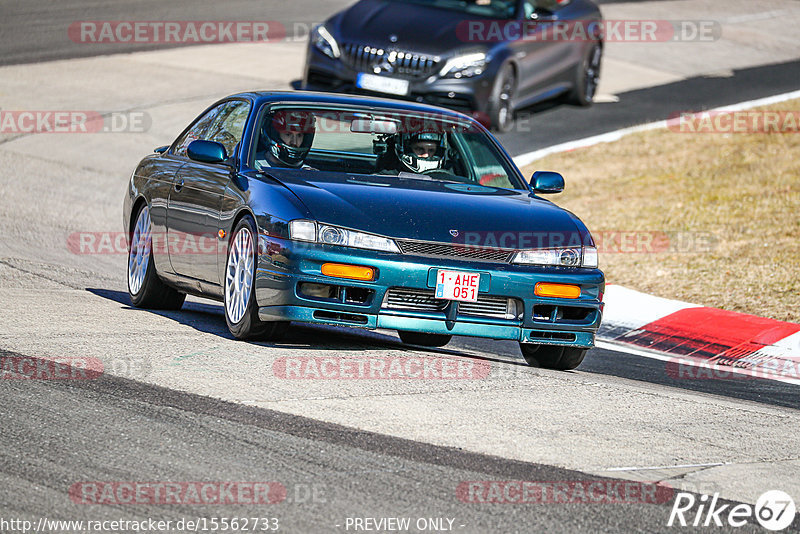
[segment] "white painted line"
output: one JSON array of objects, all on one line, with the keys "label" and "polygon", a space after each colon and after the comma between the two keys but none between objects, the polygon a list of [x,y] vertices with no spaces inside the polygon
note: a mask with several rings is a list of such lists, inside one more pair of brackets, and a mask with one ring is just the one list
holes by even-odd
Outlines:
[{"label": "white painted line", "polygon": [[[668,120],[663,120],[656,122],[625,128],[599,135],[555,145],[516,156],[513,160],[518,167],[522,167],[551,154],[593,146],[598,144],[616,141],[630,134],[668,127]],[[738,111],[782,102],[793,99],[800,98],[800,90],[764,98],[721,107],[706,111]]]},{"label": "white painted line", "polygon": [[568,142],[541,149],[520,155],[512,159],[518,167],[522,167],[537,160],[552,154],[593,146],[597,144],[612,142],[634,133],[652,130],[667,127],[667,120],[626,128],[603,134],[591,137]]},{"label": "white painted line", "polygon": [[[679,360],[681,365],[697,367],[699,369],[710,370],[708,364],[704,365],[702,360],[692,358],[688,356],[670,355],[665,353],[661,353],[621,343],[610,342],[597,340],[595,344],[598,348],[635,355],[666,362],[675,362]],[[759,379],[768,380],[795,385],[800,385],[800,378],[767,375],[758,371],[725,366],[716,368],[727,373],[741,375],[749,377],[756,377]],[[706,378],[694,378],[694,380],[702,380]],[[706,379],[712,380],[716,378],[708,378]],[[688,380],[692,378],[685,378]]]},{"label": "white painted line", "polygon": [[731,464],[728,462],[718,462],[716,463],[689,464],[685,464],[668,466],[658,466],[636,467],[626,467],[608,468],[604,471],[625,471],[648,470],[676,469],[687,468],[710,467],[715,467]]},{"label": "white painted line", "polygon": [[786,15],[791,15],[793,12],[786,10],[775,10],[762,13],[754,13],[729,17],[719,20],[720,23],[725,24],[737,24],[745,22],[751,23],[750,22],[773,19]]}]

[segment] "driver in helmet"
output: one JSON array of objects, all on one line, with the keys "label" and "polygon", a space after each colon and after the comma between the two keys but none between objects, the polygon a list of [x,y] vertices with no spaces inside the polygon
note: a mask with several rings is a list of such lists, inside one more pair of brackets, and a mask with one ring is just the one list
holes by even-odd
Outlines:
[{"label": "driver in helmet", "polygon": [[397,159],[399,172],[410,172],[419,174],[435,170],[442,169],[446,150],[444,134],[439,132],[425,131],[413,133],[399,133],[394,140],[394,148]]},{"label": "driver in helmet", "polygon": [[257,153],[257,165],[266,166],[315,170],[314,168],[304,164],[306,158],[312,145],[315,133],[315,118],[312,113],[298,110],[280,110],[265,119],[261,134],[261,140],[262,150]]}]

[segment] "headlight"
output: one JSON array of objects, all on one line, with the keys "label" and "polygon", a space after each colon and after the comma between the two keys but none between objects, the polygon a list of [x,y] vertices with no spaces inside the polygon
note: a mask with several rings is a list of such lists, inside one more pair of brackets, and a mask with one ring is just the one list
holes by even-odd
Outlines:
[{"label": "headlight", "polygon": [[598,268],[598,262],[597,249],[594,247],[573,247],[575,248],[553,249],[544,249],[526,250],[517,252],[512,260],[512,263],[539,265],[547,265],[573,267],[577,267]]},{"label": "headlight", "polygon": [[339,58],[341,54],[338,45],[336,41],[324,25],[319,25],[312,30],[311,41],[316,48],[329,57],[333,59]]},{"label": "headlight", "polygon": [[446,61],[444,66],[441,71],[441,76],[459,78],[479,75],[485,70],[486,62],[486,54],[482,52],[477,52],[456,56]]},{"label": "headlight", "polygon": [[323,224],[317,225],[314,221],[302,220],[294,220],[289,223],[289,230],[290,238],[295,240],[316,242],[324,244],[345,246],[386,252],[401,253],[395,242],[391,239],[371,234],[349,230],[342,228]]}]

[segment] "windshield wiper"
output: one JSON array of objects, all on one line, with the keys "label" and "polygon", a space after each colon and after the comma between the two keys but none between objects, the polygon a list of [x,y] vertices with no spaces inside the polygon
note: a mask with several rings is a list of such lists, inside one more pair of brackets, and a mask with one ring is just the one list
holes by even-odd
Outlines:
[{"label": "windshield wiper", "polygon": [[423,174],[413,173],[402,171],[398,173],[397,177],[403,179],[411,179],[427,181],[432,181],[448,183],[464,183],[457,180],[449,180],[438,178]]}]

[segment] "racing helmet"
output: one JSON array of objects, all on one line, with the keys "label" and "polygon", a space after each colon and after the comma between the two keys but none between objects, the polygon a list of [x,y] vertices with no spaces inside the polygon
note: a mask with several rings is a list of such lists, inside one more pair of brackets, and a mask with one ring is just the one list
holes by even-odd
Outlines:
[{"label": "racing helmet", "polygon": [[420,173],[441,168],[444,161],[446,150],[446,143],[445,136],[442,132],[425,131],[413,133],[400,133],[395,140],[395,150],[398,160],[406,167],[414,173]]},{"label": "racing helmet", "polygon": [[265,119],[262,128],[262,138],[266,147],[267,157],[272,165],[298,168],[302,166],[308,154],[314,139],[316,122],[314,116],[311,112],[299,110],[280,110]]}]

